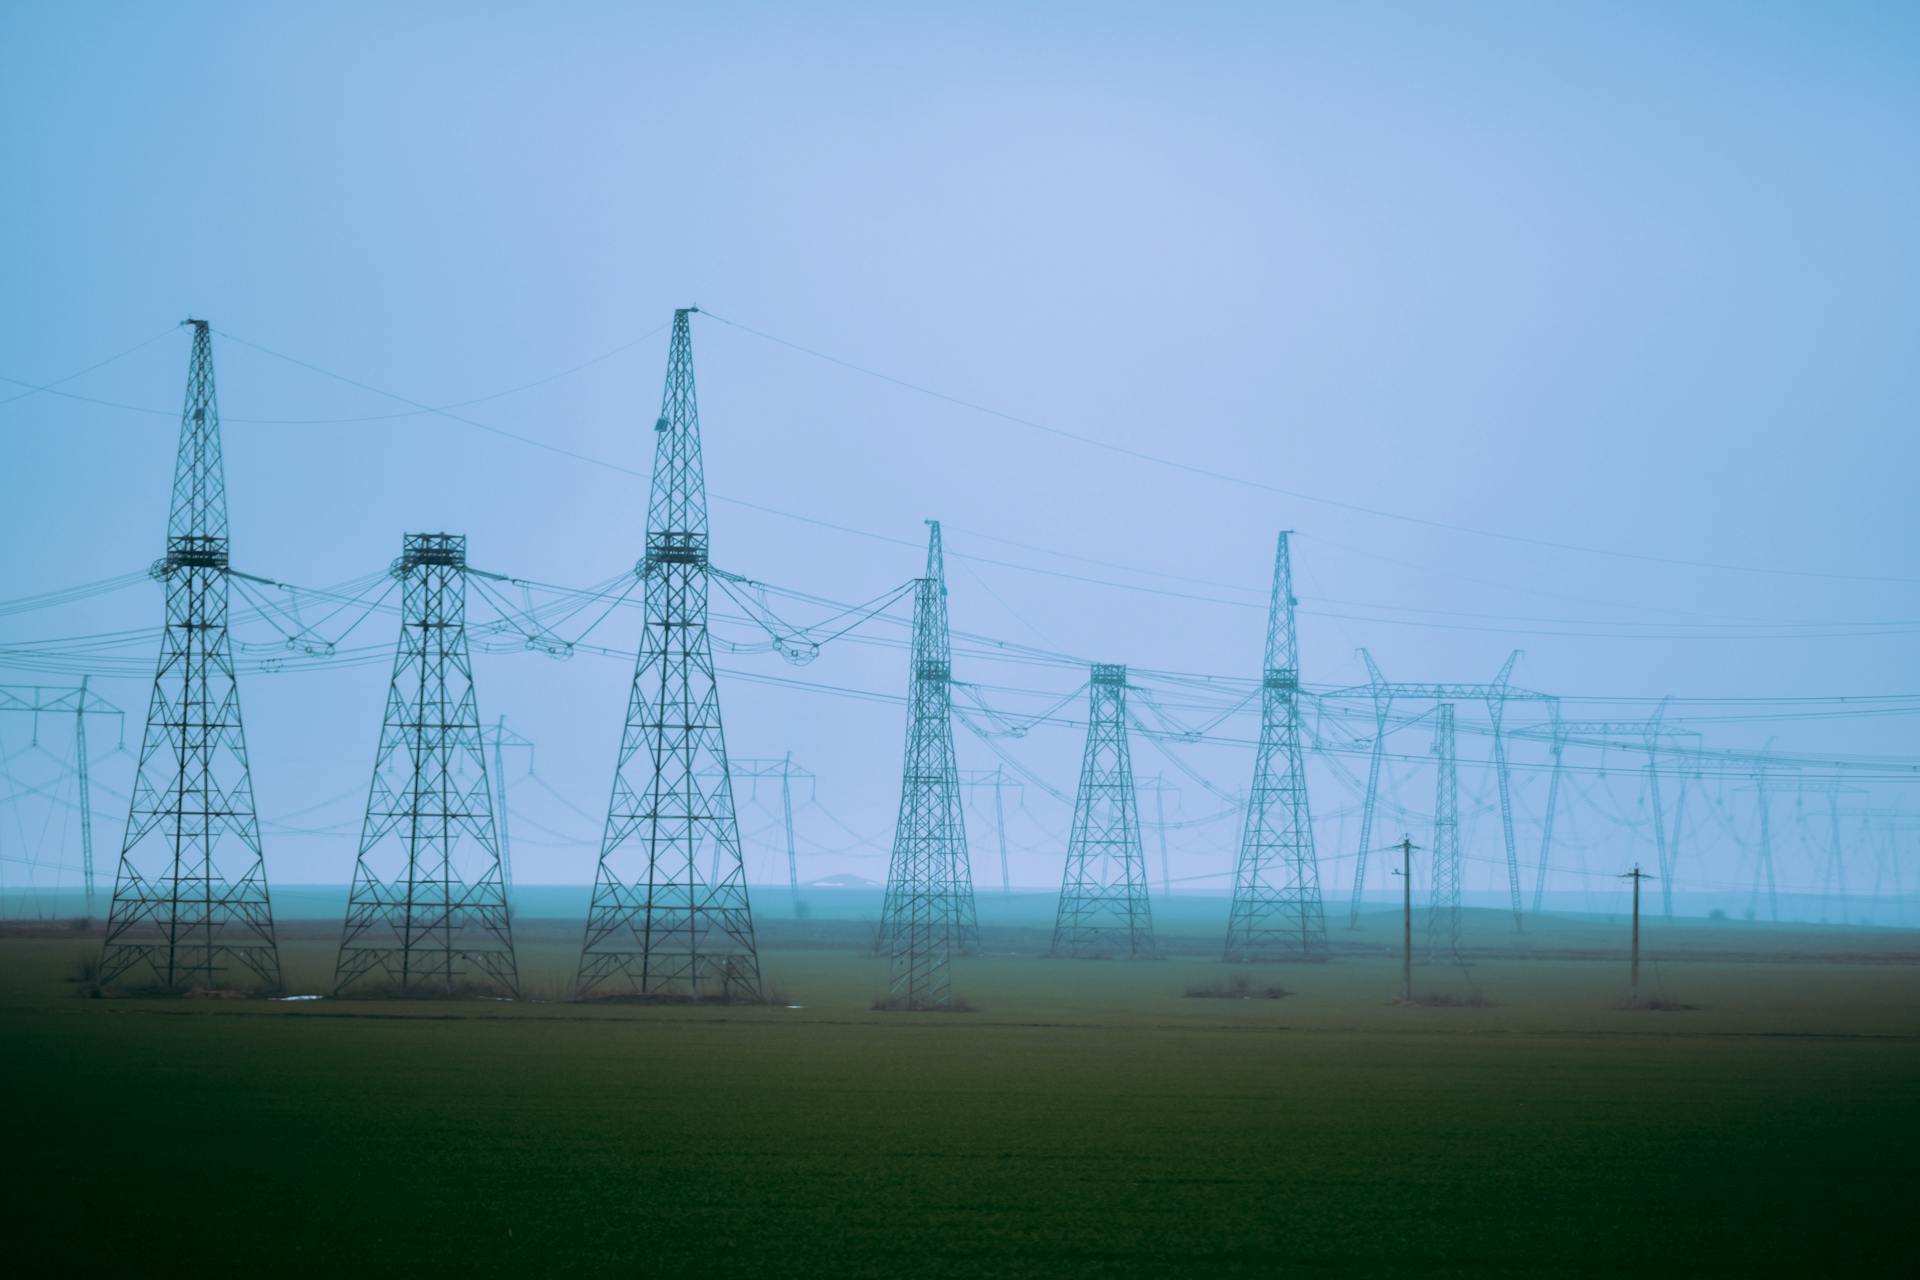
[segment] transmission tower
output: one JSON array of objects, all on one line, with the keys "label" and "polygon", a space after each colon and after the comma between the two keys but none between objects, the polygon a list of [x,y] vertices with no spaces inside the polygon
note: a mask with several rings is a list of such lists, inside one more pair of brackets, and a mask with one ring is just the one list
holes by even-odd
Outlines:
[{"label": "transmission tower", "polygon": [[1825,924],[1832,899],[1838,898],[1841,924],[1847,923],[1848,893],[1846,886],[1844,845],[1841,832],[1841,797],[1857,797],[1868,794],[1865,789],[1836,779],[1814,779],[1794,778],[1787,785],[1793,790],[1796,825],[1804,831],[1807,825],[1804,812],[1805,798],[1811,795],[1824,795],[1827,799],[1827,845],[1821,857],[1820,921]]},{"label": "transmission tower", "polygon": [[1770,919],[1776,924],[1780,921],[1774,869],[1771,830],[1772,790],[1767,758],[1772,748],[1771,738],[1760,756],[1752,787],[1758,810],[1758,851],[1752,895],[1747,915],[1752,920],[1757,912],[1761,886],[1764,879]]},{"label": "transmission tower", "polygon": [[1298,691],[1299,671],[1294,598],[1291,587],[1290,534],[1282,531],[1278,539],[1263,670],[1261,733],[1236,873],[1224,956],[1229,960],[1324,959],[1328,951],[1324,913],[1307,796]]},{"label": "transmission tower", "polygon": [[635,569],[644,582],[644,622],[577,978],[578,993],[759,998],[760,972],[727,759],[708,625],[709,537],[689,320],[691,309],[676,309],[656,443],[644,560]]},{"label": "transmission tower", "polygon": [[1514,650],[1490,684],[1387,683],[1368,652],[1363,649],[1361,655],[1369,671],[1369,684],[1324,695],[1331,700],[1366,695],[1375,709],[1376,729],[1361,829],[1365,837],[1356,852],[1354,890],[1349,919],[1350,927],[1357,927],[1368,859],[1371,828],[1381,771],[1379,766],[1389,725],[1388,713],[1394,701],[1452,702],[1470,700],[1484,703],[1488,710],[1493,742],[1493,762],[1498,792],[1510,900],[1516,932],[1522,927],[1523,903],[1503,724],[1508,702],[1553,703],[1550,695],[1519,689],[1510,684],[1510,675],[1520,655]]},{"label": "transmission tower", "polygon": [[1359,650],[1369,675],[1368,690],[1374,711],[1375,729],[1370,745],[1368,775],[1364,796],[1348,923],[1348,929],[1359,929],[1368,852],[1371,848],[1372,832],[1383,765],[1392,695],[1385,679],[1368,650]]},{"label": "transmission tower", "polygon": [[508,900],[508,913],[510,918],[513,893],[513,879],[510,840],[510,811],[504,755],[506,749],[524,750],[527,754],[527,771],[532,775],[535,743],[507,727],[505,716],[500,716],[492,731],[483,735],[483,744],[491,753],[494,800],[500,858],[501,878]]},{"label": "transmission tower", "polygon": [[993,798],[994,827],[997,840],[1003,897],[1011,897],[1010,872],[1004,802],[1006,790],[1014,791],[1017,799],[1024,797],[1024,786],[1018,782],[1010,783],[1005,781],[1003,765],[991,770],[960,770],[957,775],[960,786],[970,794],[982,789],[990,790]]},{"label": "transmission tower", "polygon": [[1552,856],[1552,839],[1559,799],[1566,736],[1562,728],[1558,699],[1549,703],[1550,723],[1548,729],[1550,748],[1550,770],[1541,829],[1541,842],[1531,903],[1531,913],[1537,917],[1543,910],[1546,879]]},{"label": "transmission tower", "polygon": [[1902,838],[1920,827],[1920,818],[1899,808],[1878,808],[1861,806],[1838,808],[1836,803],[1833,818],[1846,817],[1861,819],[1861,843],[1877,830],[1881,837],[1872,897],[1875,907],[1880,903],[1883,883],[1890,876],[1893,886],[1895,921],[1898,927],[1904,928],[1906,923],[1904,893],[1899,864],[1899,855]]},{"label": "transmission tower", "polygon": [[1442,702],[1437,709],[1433,751],[1437,758],[1437,775],[1432,862],[1431,905],[1428,920],[1427,952],[1430,961],[1446,958],[1458,961],[1461,927],[1461,856],[1458,827],[1454,705]]},{"label": "transmission tower", "polygon": [[1672,918],[1672,891],[1679,852],[1687,795],[1685,774],[1679,781],[1670,829],[1660,780],[1673,746],[1689,739],[1696,748],[1701,735],[1664,724],[1665,698],[1654,716],[1645,720],[1604,720],[1570,721],[1561,719],[1557,700],[1550,700],[1548,724],[1521,729],[1511,736],[1522,738],[1547,738],[1550,747],[1551,759],[1540,860],[1536,868],[1532,900],[1533,914],[1542,909],[1546,877],[1551,861],[1551,837],[1556,812],[1563,755],[1568,746],[1604,750],[1615,744],[1636,744],[1646,751],[1645,776],[1659,876],[1648,875],[1661,884],[1663,916]]},{"label": "transmission tower", "polygon": [[952,733],[949,630],[939,522],[931,521],[926,575],[916,583],[908,719],[900,806],[879,935],[880,949],[890,956],[890,997],[907,1008],[941,1008],[951,1004],[949,969],[952,952],[977,947],[977,925]]},{"label": "transmission tower", "polygon": [[336,969],[335,990],[386,988],[403,994],[518,994],[504,867],[465,630],[466,539],[462,534],[407,534],[393,571],[402,585],[402,624]]},{"label": "transmission tower", "polygon": [[1156,774],[1151,780],[1137,784],[1136,791],[1152,794],[1154,802],[1154,820],[1163,900],[1171,898],[1171,881],[1167,836],[1168,826],[1165,813],[1165,797],[1171,792],[1179,803],[1180,788],[1168,784],[1163,775]]},{"label": "transmission tower", "polygon": [[1126,667],[1113,664],[1094,664],[1090,675],[1088,730],[1051,950],[1052,955],[1077,957],[1152,956],[1155,947],[1126,721]]},{"label": "transmission tower", "polygon": [[[32,729],[31,747],[40,748],[40,717],[73,718],[73,769],[77,786],[76,800],[81,836],[81,873],[85,920],[96,919],[90,773],[90,756],[87,738],[88,716],[114,716],[124,735],[124,715],[120,708],[89,690],[91,676],[84,676],[76,688],[51,688],[40,686],[0,686],[0,714],[14,713],[31,716]],[[4,875],[4,862],[0,860],[0,876]]]},{"label": "transmission tower", "polygon": [[779,781],[785,856],[789,875],[792,915],[797,919],[806,919],[810,911],[802,896],[798,875],[796,833],[793,818],[792,785],[795,780],[806,781],[811,792],[816,782],[816,776],[807,769],[793,765],[790,752],[778,759],[746,759],[735,757],[730,762],[732,777],[747,780],[751,789],[750,803],[758,801],[758,785],[761,780]]},{"label": "transmission tower", "polygon": [[194,334],[164,557],[152,569],[166,590],[163,638],[106,932],[99,980],[110,985],[138,970],[166,988],[224,986],[237,968],[269,989],[280,985],[280,966],[228,630],[229,532],[209,323],[189,319]]}]

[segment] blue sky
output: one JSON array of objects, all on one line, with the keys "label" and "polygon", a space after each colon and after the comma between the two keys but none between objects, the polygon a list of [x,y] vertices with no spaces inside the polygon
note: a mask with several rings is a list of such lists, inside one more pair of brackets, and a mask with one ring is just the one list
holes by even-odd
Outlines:
[{"label": "blue sky", "polygon": [[[916,544],[928,516],[947,521],[954,626],[1080,657],[1192,672],[1253,674],[1274,531],[1295,528],[1307,680],[1359,681],[1358,645],[1405,679],[1485,679],[1516,646],[1528,688],[1626,700],[1609,710],[1644,715],[1657,698],[1907,693],[1916,631],[1920,607],[1911,518],[1920,378],[1920,175],[1912,147],[1920,89],[1920,12],[1898,4],[987,6],[967,16],[883,7],[20,5],[0,13],[2,375],[39,386],[204,314],[226,335],[430,405],[481,397],[574,368],[661,326],[677,304],[711,309],[695,331],[718,564],[842,601],[864,599],[915,574],[919,550],[721,501],[727,498]],[[467,531],[476,563],[548,582],[589,583],[622,571],[640,554],[645,483],[437,416],[292,425],[239,420],[361,418],[405,407],[223,337],[216,344],[238,566],[295,584],[334,584],[384,567],[408,528]],[[139,569],[161,551],[175,420],[42,393],[4,403],[6,598]],[[267,817],[365,785],[386,672],[379,666],[250,680],[244,694]],[[897,780],[900,709],[742,683],[725,700],[735,752],[802,758],[851,827],[885,844]],[[612,659],[481,658],[482,703],[540,741],[541,775],[587,813],[603,808],[628,669]],[[560,378],[460,411],[475,420],[645,473],[665,351],[665,332]],[[1912,716],[1699,724],[1715,744],[1911,757]],[[185,336],[168,336],[60,389],[125,405],[175,411],[185,370]],[[159,594],[148,586],[12,624],[9,639],[154,625]],[[831,651],[802,673],[760,656],[769,674],[892,691],[905,680],[897,650]],[[271,842],[278,880],[344,879],[352,835]],[[937,399],[753,335],[748,328],[964,401],[1133,451],[1105,450]],[[1080,744],[1040,732],[1010,748],[1070,791]],[[577,851],[527,845],[521,879],[585,879]],[[823,831],[819,870],[879,871],[869,849]],[[1195,749],[1192,764],[1227,788],[1244,785],[1248,753]],[[1223,830],[1184,851],[1196,873],[1224,865]],[[1037,827],[1026,878],[1059,874]],[[592,838],[595,822],[554,807],[548,825]],[[1078,680],[1049,668],[1020,681],[1066,694]],[[1137,457],[1139,453],[1255,481],[1254,488]],[[138,677],[109,687],[131,709],[145,703]],[[318,815],[351,829],[357,797]],[[1322,811],[1351,806],[1329,776]],[[1141,771],[1174,766],[1136,744]],[[962,732],[968,764],[995,759]],[[1189,813],[1216,803],[1189,783]]]}]

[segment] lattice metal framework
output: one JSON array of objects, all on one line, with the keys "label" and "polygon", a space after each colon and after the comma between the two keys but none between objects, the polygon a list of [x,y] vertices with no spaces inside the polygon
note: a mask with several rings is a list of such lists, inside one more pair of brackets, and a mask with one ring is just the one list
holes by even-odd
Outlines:
[{"label": "lattice metal framework", "polygon": [[654,463],[645,558],[635,570],[644,579],[644,623],[577,979],[580,995],[620,994],[758,999],[761,977],[728,765],[708,624],[709,536],[689,319],[692,308],[675,312]]},{"label": "lattice metal framework", "polygon": [[949,627],[940,526],[931,520],[926,575],[916,583],[908,719],[900,806],[879,935],[879,949],[890,957],[890,998],[909,1008],[942,1008],[951,1001],[949,968],[953,951],[977,948],[975,904],[953,742]]},{"label": "lattice metal framework", "polygon": [[1432,882],[1427,934],[1427,959],[1458,961],[1462,919],[1461,884],[1462,871],[1457,802],[1458,796],[1454,705],[1442,702],[1435,710],[1436,723],[1433,750],[1437,760],[1435,805],[1431,863]]},{"label": "lattice metal framework", "polygon": [[1758,845],[1752,897],[1747,911],[1749,920],[1756,916],[1761,888],[1764,881],[1770,921],[1776,923],[1780,921],[1771,832],[1773,788],[1771,777],[1763,763],[1755,775],[1753,788],[1758,812]]},{"label": "lattice metal framework", "polygon": [[1290,534],[1282,531],[1278,539],[1263,671],[1261,734],[1236,872],[1225,951],[1227,960],[1325,959],[1328,951],[1324,911],[1307,794],[1299,694],[1299,666],[1294,597],[1291,589]]},{"label": "lattice metal framework", "polygon": [[1024,787],[1020,782],[1006,782],[1004,764],[990,770],[958,770],[957,777],[960,786],[971,802],[982,791],[990,792],[992,797],[992,810],[1002,884],[1003,896],[1011,897],[1011,890],[1005,802],[1006,793],[1012,792],[1017,801],[1024,797]]},{"label": "lattice metal framework", "polygon": [[[1826,796],[1826,848],[1821,853],[1820,921],[1826,924],[1831,903],[1838,898],[1839,923],[1846,923],[1849,911],[1845,864],[1845,845],[1841,830],[1841,798],[1870,795],[1868,789],[1837,779],[1794,778],[1780,783],[1780,788],[1793,794],[1795,824],[1808,839],[1814,835],[1804,810],[1807,796]],[[1763,812],[1769,899],[1774,900],[1770,824]]]},{"label": "lattice metal framework", "polygon": [[507,774],[504,761],[504,752],[509,749],[526,752],[528,775],[532,773],[535,744],[524,736],[508,728],[505,716],[500,716],[492,731],[483,733],[483,744],[490,750],[494,791],[494,813],[497,829],[502,882],[508,899],[510,916],[513,893],[513,879],[510,834],[510,811]]},{"label": "lattice metal framework", "polygon": [[1364,694],[1372,701],[1376,722],[1354,874],[1348,927],[1357,927],[1361,911],[1386,736],[1391,729],[1423,721],[1424,715],[1393,725],[1388,716],[1394,701],[1476,701],[1484,703],[1488,712],[1511,909],[1516,932],[1523,927],[1523,905],[1506,742],[1509,735],[1503,728],[1508,705],[1515,702],[1552,703],[1552,696],[1514,687],[1509,681],[1520,651],[1513,651],[1491,684],[1387,682],[1369,653],[1364,648],[1360,652],[1369,672],[1369,685],[1335,691],[1325,697],[1340,699]]},{"label": "lattice metal framework", "polygon": [[757,759],[733,757],[730,766],[738,794],[738,783],[745,779],[750,790],[750,804],[758,801],[758,785],[761,780],[778,781],[786,863],[789,874],[792,913],[795,919],[806,919],[811,911],[802,894],[798,871],[796,833],[793,816],[793,782],[797,780],[807,784],[811,793],[818,779],[810,770],[793,765],[790,752],[780,758]]},{"label": "lattice metal framework", "polygon": [[406,534],[394,572],[402,584],[402,623],[336,969],[335,990],[387,990],[403,994],[518,995],[518,975],[509,916],[506,879],[466,636],[466,538],[460,534]]},{"label": "lattice metal framework", "polygon": [[[82,890],[86,920],[96,919],[95,878],[92,833],[92,812],[87,722],[88,716],[112,716],[124,734],[124,714],[121,709],[89,689],[91,676],[83,676],[78,688],[56,688],[41,686],[0,686],[0,715],[14,713],[31,717],[33,747],[42,749],[40,741],[40,721],[43,716],[59,719],[72,718],[73,748],[72,768],[77,784],[76,806],[80,825]],[[28,863],[30,870],[37,862],[31,858]],[[0,889],[5,879],[0,875]]]},{"label": "lattice metal framework", "polygon": [[1552,860],[1552,838],[1565,751],[1570,745],[1604,750],[1616,744],[1634,744],[1646,750],[1645,773],[1664,917],[1672,918],[1672,888],[1679,855],[1687,799],[1686,776],[1681,774],[1670,828],[1662,788],[1663,753],[1690,739],[1697,748],[1700,734],[1676,729],[1663,723],[1667,699],[1663,699],[1654,717],[1644,720],[1562,720],[1557,700],[1549,701],[1549,724],[1517,731],[1512,737],[1548,738],[1551,755],[1547,800],[1542,825],[1541,856],[1535,872],[1531,911],[1538,915],[1542,909],[1546,876]]},{"label": "lattice metal framework", "polygon": [[140,976],[166,988],[231,986],[235,978],[276,989],[281,972],[228,629],[229,531],[209,322],[191,319],[192,350],[171,502],[166,554],[152,569],[165,588],[165,627],[103,948],[101,982],[113,985]]},{"label": "lattice metal framework", "polygon": [[1911,833],[1920,827],[1920,817],[1898,808],[1856,806],[1838,807],[1831,810],[1834,820],[1843,817],[1860,819],[1859,843],[1864,846],[1868,838],[1877,833],[1879,846],[1874,883],[1871,896],[1875,903],[1879,902],[1883,885],[1890,878],[1892,886],[1892,898],[1896,927],[1906,927],[1906,902],[1900,867],[1902,842],[1911,840]]},{"label": "lattice metal framework", "polygon": [[1153,956],[1154,939],[1126,716],[1126,667],[1113,664],[1094,664],[1090,673],[1088,730],[1052,944],[1053,955],[1074,957]]},{"label": "lattice metal framework", "polygon": [[1368,650],[1363,648],[1358,651],[1368,670],[1369,680],[1367,688],[1370,695],[1375,722],[1369,755],[1369,766],[1363,804],[1348,921],[1348,929],[1359,929],[1368,853],[1371,849],[1377,798],[1382,776],[1392,698],[1388,685]]}]

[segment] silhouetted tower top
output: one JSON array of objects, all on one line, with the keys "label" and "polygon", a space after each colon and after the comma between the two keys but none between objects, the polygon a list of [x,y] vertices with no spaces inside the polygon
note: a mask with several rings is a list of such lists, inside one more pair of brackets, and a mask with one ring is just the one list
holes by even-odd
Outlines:
[{"label": "silhouetted tower top", "polygon": [[928,520],[929,536],[925,580],[929,587],[916,598],[914,671],[918,677],[943,681],[950,679],[950,640],[941,528],[939,520]]},{"label": "silhouetted tower top", "polygon": [[182,323],[193,327],[192,346],[171,502],[168,532],[170,562],[226,565],[229,528],[209,321],[189,319]]},{"label": "silhouetted tower top", "polygon": [[706,564],[708,553],[708,518],[689,320],[697,307],[675,310],[661,414],[656,423],[657,440],[647,526],[647,557],[650,562]]},{"label": "silhouetted tower top", "polygon": [[1296,599],[1291,589],[1290,530],[1278,533],[1276,559],[1265,651],[1264,683],[1290,689],[1297,688],[1299,681],[1299,661],[1295,617]]}]

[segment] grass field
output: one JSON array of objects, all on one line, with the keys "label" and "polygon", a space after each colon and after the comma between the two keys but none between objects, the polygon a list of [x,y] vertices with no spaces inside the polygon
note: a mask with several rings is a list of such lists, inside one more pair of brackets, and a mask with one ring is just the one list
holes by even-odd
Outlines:
[{"label": "grass field", "polygon": [[[1279,1000],[1190,999],[1181,993],[1238,972],[1198,954],[1154,962],[1056,962],[1013,952],[964,961],[954,986],[980,1008],[964,1015],[874,1013],[885,966],[846,948],[810,947],[807,926],[768,930],[767,972],[793,1008],[407,1002],[87,999],[72,978],[97,941],[51,931],[0,938],[0,1087],[11,1104],[7,1250],[34,1273],[835,1274],[847,1275],[1192,1274],[1909,1274],[1920,1243],[1920,967],[1912,934],[1724,927],[1650,932],[1649,986],[1685,1011],[1626,1010],[1616,929],[1589,921],[1548,926],[1518,946],[1486,922],[1470,969],[1419,969],[1422,987],[1488,1001],[1473,1007],[1401,1007],[1389,920],[1327,965],[1245,970],[1294,994]],[[574,958],[575,931],[521,927],[529,989],[560,991]],[[333,958],[323,930],[283,943],[292,988],[321,991]]]}]

